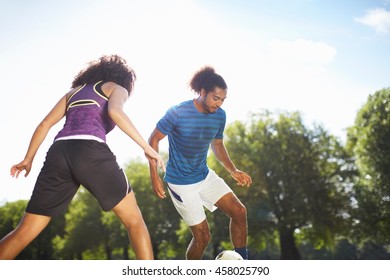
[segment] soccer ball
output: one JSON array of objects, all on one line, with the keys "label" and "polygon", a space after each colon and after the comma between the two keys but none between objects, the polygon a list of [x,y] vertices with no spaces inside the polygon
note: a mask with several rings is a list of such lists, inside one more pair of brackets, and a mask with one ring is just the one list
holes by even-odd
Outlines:
[{"label": "soccer ball", "polygon": [[243,260],[242,256],[238,253],[232,250],[227,250],[223,251],[216,256],[215,260]]}]

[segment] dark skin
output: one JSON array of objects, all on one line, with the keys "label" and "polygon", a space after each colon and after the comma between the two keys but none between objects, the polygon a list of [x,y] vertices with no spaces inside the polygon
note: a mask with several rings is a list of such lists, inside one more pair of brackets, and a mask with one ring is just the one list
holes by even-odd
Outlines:
[{"label": "dark skin", "polygon": [[[232,243],[235,248],[247,247],[247,221],[246,208],[240,201],[235,194],[231,192],[223,196],[215,205],[230,218],[230,235]],[[236,181],[239,186],[248,187],[252,184],[252,179],[248,174],[236,168],[229,156],[222,139],[214,139],[210,144],[213,152],[218,160]],[[200,223],[190,227],[193,237],[187,249],[186,259],[201,259],[210,240],[211,236],[207,219]],[[197,110],[202,113],[211,114],[215,113],[222,105],[226,97],[227,93],[226,89],[216,87],[214,90],[207,93],[202,89],[198,97],[194,100],[194,104]],[[151,178],[153,190],[158,197],[162,199],[166,198],[166,193],[162,179],[158,175],[156,163],[149,160]],[[159,147],[159,142],[167,135],[155,128],[149,139],[149,143],[158,153]]]}]

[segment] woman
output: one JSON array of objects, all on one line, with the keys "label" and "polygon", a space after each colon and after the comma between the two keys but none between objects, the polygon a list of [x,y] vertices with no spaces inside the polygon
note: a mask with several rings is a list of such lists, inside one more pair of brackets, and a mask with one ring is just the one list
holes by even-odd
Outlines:
[{"label": "woman", "polygon": [[102,56],[99,60],[89,63],[88,67],[80,72],[74,79],[71,90],[63,96],[38,126],[32,136],[25,158],[19,163],[11,167],[11,176],[16,177],[24,170],[26,177],[30,172],[35,154],[51,128],[66,115],[66,120],[64,126],[56,136],[53,143],[47,153],[45,161],[38,177],[30,200],[27,206],[25,213],[17,227],[0,241],[0,259],[13,259],[40,234],[53,217],[64,211],[76,193],[81,184],[95,196],[104,211],[112,210],[126,227],[137,259],[153,259],[152,247],[149,233],[137,204],[136,199],[127,181],[126,176],[116,161],[116,157],[106,144],[106,136],[116,125],[142,148],[148,157],[153,159],[157,165],[165,171],[165,167],[162,159],[159,155],[142,137],[123,110],[123,106],[132,92],[136,78],[135,72],[127,66],[126,61],[118,55]]}]

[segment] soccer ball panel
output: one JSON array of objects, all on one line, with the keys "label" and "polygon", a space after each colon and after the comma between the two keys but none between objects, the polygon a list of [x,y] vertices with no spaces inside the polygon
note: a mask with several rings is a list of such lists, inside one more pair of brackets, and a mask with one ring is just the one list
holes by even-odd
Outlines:
[{"label": "soccer ball panel", "polygon": [[234,251],[230,250],[225,250],[218,254],[215,259],[218,260],[243,260],[243,257],[242,259],[241,255]]}]

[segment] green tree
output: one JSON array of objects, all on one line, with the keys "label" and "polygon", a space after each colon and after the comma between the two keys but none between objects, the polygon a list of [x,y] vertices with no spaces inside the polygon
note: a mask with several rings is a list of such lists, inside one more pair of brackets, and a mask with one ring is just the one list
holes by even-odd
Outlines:
[{"label": "green tree", "polygon": [[[102,224],[105,229],[106,234],[105,236],[105,240],[103,240],[104,245],[107,259],[116,259],[116,258],[125,260],[130,259],[135,259],[135,254],[130,254],[129,249],[130,251],[130,246],[129,239],[127,231],[125,227],[118,218],[111,210],[107,212],[102,212],[101,218]],[[114,256],[112,252],[116,249],[121,249],[121,256]]]},{"label": "green tree", "polygon": [[368,100],[357,113],[354,125],[349,128],[347,134],[347,147],[355,157],[359,173],[359,177],[356,183],[355,190],[355,196],[357,204],[356,211],[358,232],[361,240],[369,238],[376,242],[384,244],[390,244],[390,143],[390,88],[386,88],[369,95]]},{"label": "green tree", "polygon": [[344,260],[354,260],[358,259],[358,249],[356,245],[350,243],[348,239],[341,239],[341,240],[337,242],[336,248],[334,256],[335,259]]},{"label": "green tree", "polygon": [[[305,127],[299,113],[283,114],[275,116],[268,112],[252,115],[249,123],[235,122],[226,129],[225,141],[231,157],[238,167],[248,172],[252,177],[254,183],[250,190],[239,190],[238,192],[248,209],[248,222],[251,233],[256,232],[252,237],[262,235],[260,243],[270,242],[274,245],[273,231],[278,231],[281,259],[301,259],[296,242],[296,233],[302,234],[318,248],[332,245],[335,234],[345,229],[348,218],[350,193],[348,189],[350,182],[351,168],[348,156],[336,138],[328,135],[320,126],[310,130]],[[227,179],[233,185],[232,179]],[[225,179],[230,177],[226,173]]]}]

